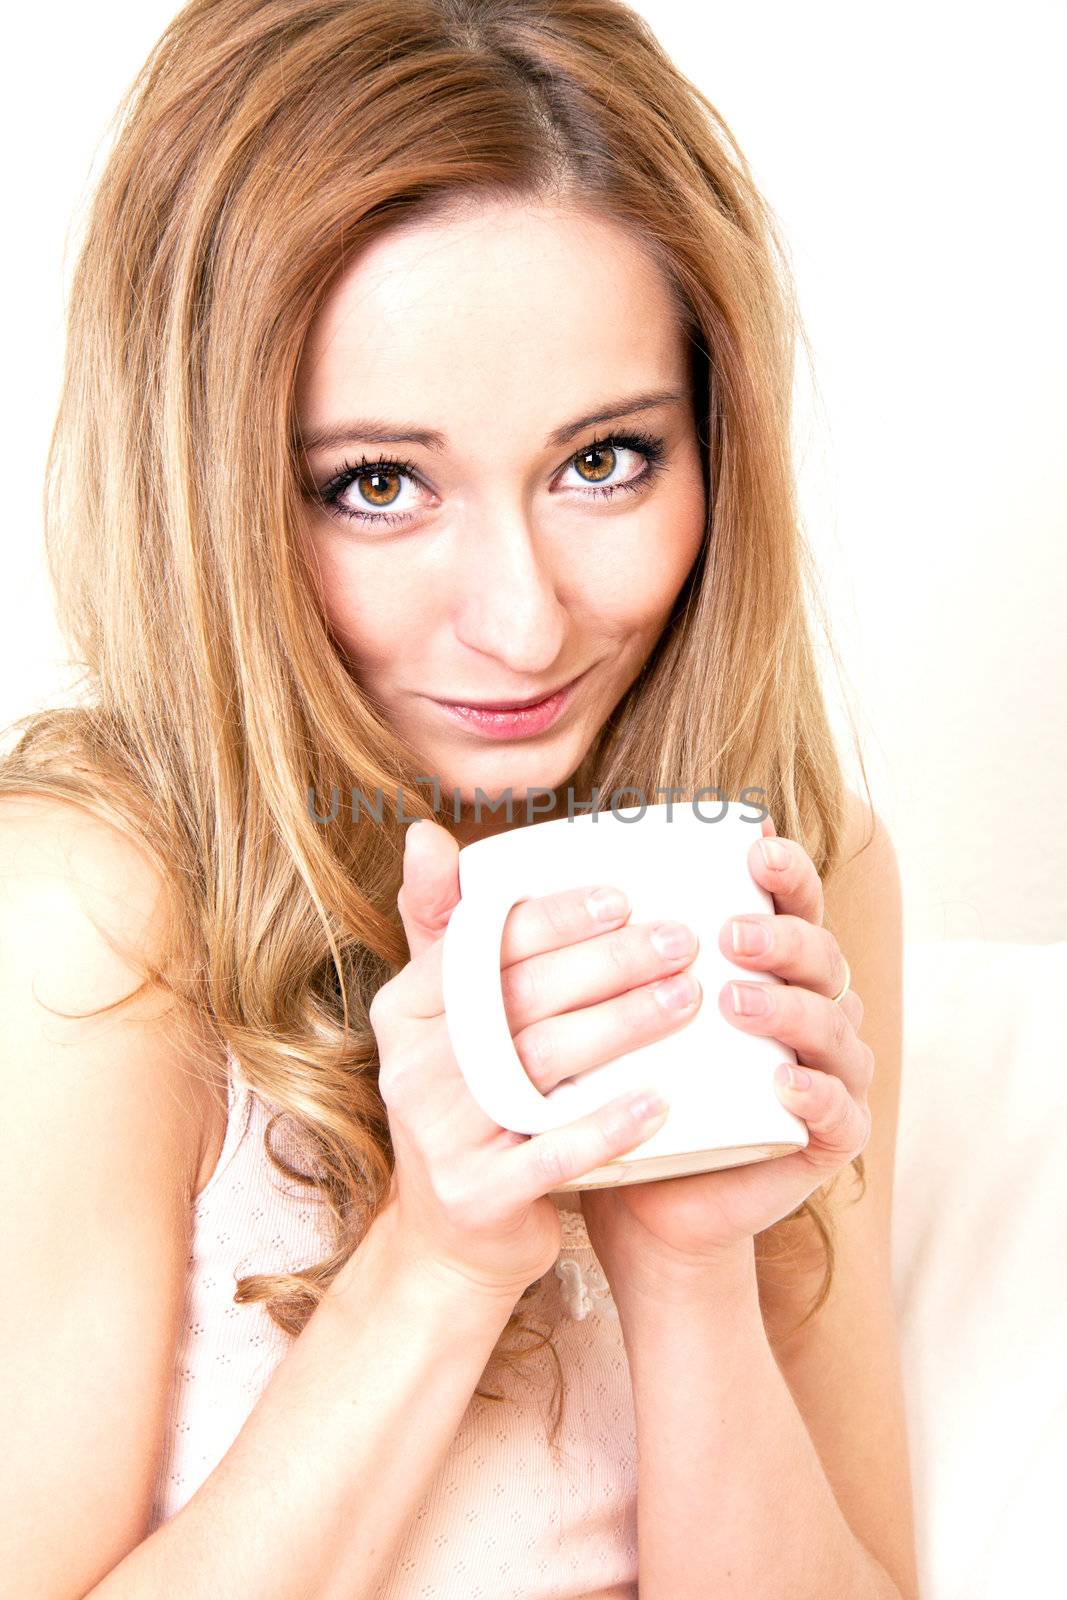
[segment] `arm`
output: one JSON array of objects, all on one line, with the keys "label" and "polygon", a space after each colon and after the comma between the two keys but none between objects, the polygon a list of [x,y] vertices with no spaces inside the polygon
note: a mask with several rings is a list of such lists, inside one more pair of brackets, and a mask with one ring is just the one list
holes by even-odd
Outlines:
[{"label": "arm", "polygon": [[660,1296],[654,1303],[616,1296],[633,1382],[638,1443],[638,1526],[642,1600],[821,1600],[901,1600],[901,1591],[854,1535],[838,1505],[806,1427],[768,1342],[760,1310],[752,1245],[709,1277],[700,1295]]},{"label": "arm", "polygon": [[0,1471],[5,1591],[39,1600],[147,1600],[160,1594],[190,1600],[245,1593],[264,1600],[366,1600],[456,1429],[513,1304],[460,1291],[400,1262],[390,1207],[382,1212],[278,1367],[226,1456],[177,1515],[149,1535],[152,1488],[163,1439],[183,1304],[191,1212],[206,1122],[193,1041],[178,1028],[166,998],[147,991],[127,1005],[85,1020],[64,1020],[44,1008],[78,1013],[115,1001],[137,987],[138,975],[101,935],[154,954],[166,910],[148,863],[116,831],[59,802],[5,797],[0,807],[0,1070],[5,1116],[5,1160],[0,1166],[0,1246],[12,1295],[0,1331],[0,1414],[5,1419]]},{"label": "arm", "polygon": [[[647,1580],[684,1600],[701,1595],[704,1576],[728,1572],[748,1595],[901,1596],[916,1600],[918,1585],[905,1419],[890,1270],[891,1198],[901,1070],[901,894],[895,853],[883,825],[852,795],[844,864],[825,887],[826,920],[849,957],[855,987],[865,1001],[860,1034],[874,1052],[876,1067],[870,1088],[871,1134],[864,1153],[866,1192],[846,1172],[828,1191],[835,1237],[835,1269],[829,1297],[815,1316],[798,1328],[822,1282],[822,1245],[805,1217],[782,1224],[793,1251],[783,1264],[761,1261],[757,1274],[760,1317],[752,1305],[754,1256],[736,1251],[723,1272],[711,1275],[687,1314],[679,1305],[633,1303],[628,1314],[637,1407],[649,1424],[638,1444],[644,1459],[642,1491],[642,1594]],[[672,1400],[666,1380],[655,1372],[655,1351],[671,1350],[671,1367],[689,1374]],[[663,1518],[685,1519],[687,1483],[689,1519],[680,1543],[658,1537]],[[688,1579],[671,1586],[672,1565],[684,1551],[694,1555]],[[749,1500],[737,1493],[748,1474]]]},{"label": "arm", "polygon": [[214,1600],[221,1594],[254,1594],[257,1600],[369,1600],[455,1433],[513,1306],[475,1299],[468,1291],[433,1282],[399,1266],[388,1206],[379,1216],[277,1369],[227,1454],[192,1498],[91,1590],[85,1600],[141,1600],[168,1593],[186,1600]]}]

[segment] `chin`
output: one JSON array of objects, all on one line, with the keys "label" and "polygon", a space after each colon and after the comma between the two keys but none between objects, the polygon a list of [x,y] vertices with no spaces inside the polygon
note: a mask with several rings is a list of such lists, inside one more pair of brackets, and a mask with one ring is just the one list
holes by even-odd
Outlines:
[{"label": "chin", "polygon": [[538,751],[520,752],[513,746],[490,747],[462,764],[462,768],[441,760],[434,769],[441,784],[443,806],[457,791],[464,805],[474,805],[476,788],[490,801],[510,788],[514,817],[525,814],[527,792],[534,790],[554,790],[564,785],[580,763],[587,746],[576,741],[556,751]]}]

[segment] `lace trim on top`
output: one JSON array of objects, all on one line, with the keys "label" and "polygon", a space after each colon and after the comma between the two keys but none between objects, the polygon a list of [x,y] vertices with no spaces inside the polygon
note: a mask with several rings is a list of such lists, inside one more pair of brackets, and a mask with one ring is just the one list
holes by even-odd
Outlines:
[{"label": "lace trim on top", "polygon": [[553,1270],[560,1283],[560,1296],[570,1316],[577,1321],[584,1320],[592,1311],[618,1321],[618,1313],[605,1274],[593,1251],[582,1213],[560,1210],[563,1248]]}]

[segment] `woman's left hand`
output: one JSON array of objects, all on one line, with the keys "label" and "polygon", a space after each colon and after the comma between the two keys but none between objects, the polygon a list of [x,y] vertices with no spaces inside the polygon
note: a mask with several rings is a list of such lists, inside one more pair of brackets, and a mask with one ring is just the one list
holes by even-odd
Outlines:
[{"label": "woman's left hand", "polygon": [[791,1047],[810,1083],[792,1088],[776,1082],[782,1102],[808,1125],[809,1143],[804,1150],[731,1169],[581,1192],[581,1204],[591,1242],[613,1290],[634,1284],[653,1293],[664,1282],[706,1275],[715,1265],[750,1251],[754,1236],[796,1210],[808,1196],[863,1151],[871,1131],[867,1095],[874,1068],[873,1051],[858,1037],[864,1007],[852,988],[836,1004],[832,998],[845,983],[846,967],[836,940],[823,925],[823,886],[808,853],[795,841],[778,839],[769,816],[762,823],[763,838],[774,837],[785,859],[780,867],[767,864],[760,841],[753,840],[748,862],[754,879],[772,895],[775,914],[740,916],[743,928],[766,930],[768,945],[762,952],[744,953],[734,949],[731,918],[720,931],[720,949],[733,963],[755,972],[771,972],[785,981],[780,984],[738,984],[739,990],[769,1000],[770,1010],[747,1015],[735,1010],[731,982],[717,996],[722,1015],[744,1031],[767,1035]]}]

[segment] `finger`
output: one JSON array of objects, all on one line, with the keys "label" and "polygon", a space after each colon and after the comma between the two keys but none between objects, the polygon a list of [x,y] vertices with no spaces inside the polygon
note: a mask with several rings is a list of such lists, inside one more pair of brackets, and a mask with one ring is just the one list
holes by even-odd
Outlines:
[{"label": "finger", "polygon": [[818,924],[823,922],[824,904],[822,883],[809,855],[798,842],[765,834],[759,841],[754,841],[749,850],[748,863],[753,879],[772,895],[776,912],[792,914]]},{"label": "finger", "polygon": [[682,972],[667,981],[646,984],[607,1001],[549,1017],[515,1033],[513,1043],[529,1079],[543,1093],[559,1083],[660,1038],[691,1021],[703,999],[700,983],[690,972]]},{"label": "finger", "polygon": [[418,1022],[422,1032],[415,1047],[405,1047],[403,1027],[393,1031],[393,1048],[379,1073],[379,1085],[390,1115],[395,1146],[409,1124],[420,1129],[420,1143],[425,1155],[432,1160],[446,1160],[461,1150],[491,1141],[514,1142],[523,1137],[503,1129],[479,1106],[454,1062],[445,1017],[439,1015]]},{"label": "finger", "polygon": [[[718,995],[721,1013],[744,1032],[769,1036],[792,1048],[803,1062],[840,1077],[850,1092],[859,1095],[865,1094],[873,1074],[873,1052],[858,1035],[842,1006],[798,986],[742,981],[727,983]],[[745,1013],[735,1008],[735,998],[743,1003],[750,993],[766,1003],[766,1009],[756,1013]]]},{"label": "finger", "polygon": [[394,1027],[407,1019],[425,1021],[441,1015],[444,1009],[441,970],[441,936],[459,899],[458,862],[459,844],[445,829],[427,818],[409,825],[405,838],[402,881],[396,902],[408,942],[410,960],[395,977],[379,988],[372,1000],[372,1020],[378,1029],[387,1019]]},{"label": "finger", "polygon": [[809,1164],[824,1168],[837,1168],[855,1158],[866,1147],[871,1127],[871,1114],[866,1102],[855,1099],[839,1077],[816,1070],[806,1071],[809,1081],[807,1086],[792,1087],[783,1082],[786,1072],[779,1066],[775,1078],[776,1089],[783,1103],[804,1121],[808,1129],[809,1143],[806,1149],[790,1159],[804,1158]]},{"label": "finger", "polygon": [[667,922],[626,926],[511,965],[502,974],[505,1008],[513,1035],[545,1018],[598,1003],[680,971],[694,960],[700,943],[692,931]]},{"label": "finger", "polygon": [[796,984],[831,998],[840,992],[848,975],[844,959],[836,938],[826,927],[786,913],[760,915],[747,913],[725,923],[719,933],[719,949],[730,961],[744,968],[771,972],[791,984]]},{"label": "finger", "polygon": [[501,945],[501,964],[504,969],[538,956],[589,940],[624,923],[630,914],[630,905],[624,892],[614,887],[594,883],[544,896],[533,897],[515,903],[505,924]]},{"label": "finger", "polygon": [[[620,909],[607,916],[590,898],[602,885],[590,885],[516,903],[507,918],[501,943],[502,988],[517,981],[506,971],[532,956],[591,939],[627,918],[630,906],[623,895]],[[449,904],[447,887],[438,902],[407,935],[417,941],[409,965],[390,982],[391,995],[382,999],[379,1011],[394,997],[402,996],[407,1014],[423,1021],[443,1012],[439,943],[456,901]],[[404,863],[414,885],[417,874],[413,857],[424,848],[413,824],[409,831]],[[411,913],[406,886],[402,886],[397,902],[406,926]],[[458,900],[458,866],[455,887]]]},{"label": "finger", "polygon": [[660,1127],[668,1111],[643,1118],[634,1113],[632,1096],[624,1096],[565,1126],[532,1136],[523,1143],[502,1154],[503,1162],[511,1164],[515,1171],[514,1185],[531,1202],[561,1184],[581,1177],[643,1143]]},{"label": "finger", "polygon": [[839,1009],[845,1013],[854,1030],[858,1033],[863,1022],[864,1012],[863,1002],[859,994],[855,990],[849,989],[847,993],[836,1003]]},{"label": "finger", "polygon": [[458,843],[446,829],[428,819],[423,819],[410,825],[406,831],[402,882],[397,901],[412,958],[418,956],[440,937],[459,898]]}]

